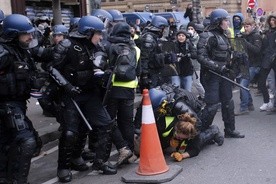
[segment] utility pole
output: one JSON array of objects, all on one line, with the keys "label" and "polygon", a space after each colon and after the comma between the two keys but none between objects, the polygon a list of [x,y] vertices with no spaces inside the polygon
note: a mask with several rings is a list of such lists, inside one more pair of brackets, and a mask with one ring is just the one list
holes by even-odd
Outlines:
[{"label": "utility pole", "polygon": [[196,23],[201,23],[201,0],[192,0],[193,12],[193,21]]},{"label": "utility pole", "polygon": [[60,0],[52,0],[53,14],[54,25],[61,24],[62,24],[61,9]]},{"label": "utility pole", "polygon": [[90,12],[92,12],[92,10],[96,9],[100,9],[101,7],[101,0],[89,0],[90,4]]}]

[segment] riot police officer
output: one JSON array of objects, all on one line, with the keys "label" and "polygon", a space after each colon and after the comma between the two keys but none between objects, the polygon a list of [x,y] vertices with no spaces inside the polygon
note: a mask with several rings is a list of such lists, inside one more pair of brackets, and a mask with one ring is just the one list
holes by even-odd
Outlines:
[{"label": "riot police officer", "polygon": [[28,50],[33,40],[32,34],[35,30],[30,20],[25,16],[17,14],[13,14],[6,17],[3,21],[3,32],[0,38],[5,41],[1,43],[0,48],[0,97],[0,179],[0,183],[14,183],[27,184],[27,181],[32,157],[36,150],[37,146],[37,133],[33,127],[32,123],[26,115],[27,106],[25,101],[29,99],[32,86],[32,81],[35,70],[34,63]]},{"label": "riot police officer", "polygon": [[156,17],[153,17],[152,21],[144,30],[141,37],[141,63],[142,71],[140,79],[140,87],[143,88],[148,88],[155,87],[162,84],[162,80],[161,71],[164,68],[165,56],[162,52],[158,44],[159,40],[163,35],[163,30],[167,27],[169,26],[167,21],[164,17],[158,16],[154,16]]},{"label": "riot police officer", "polygon": [[225,130],[225,137],[230,138],[244,138],[244,136],[235,130],[234,102],[232,99],[232,87],[231,83],[227,81],[210,72],[214,71],[220,73],[220,74],[229,78],[231,73],[230,67],[231,53],[231,48],[228,40],[224,32],[228,30],[229,23],[228,19],[229,15],[227,11],[223,9],[215,9],[210,16],[210,25],[207,29],[207,32],[203,32],[200,36],[199,41],[197,45],[198,60],[201,64],[201,75],[202,83],[205,89],[205,98],[206,108],[211,110],[210,111],[214,118],[216,111],[216,106],[221,103],[222,114],[222,118],[224,122]]},{"label": "riot police officer", "polygon": [[64,123],[62,123],[62,132],[59,141],[59,152],[57,176],[61,182],[68,182],[72,180],[72,175],[70,169],[73,169],[82,171],[88,169],[81,156],[87,135],[88,129],[82,120],[76,107],[74,101],[76,102],[87,119],[93,128],[98,139],[98,145],[95,150],[96,154],[92,169],[100,170],[105,174],[116,174],[117,170],[104,162],[108,160],[111,149],[111,138],[110,134],[113,122],[102,104],[97,83],[95,83],[96,79],[94,73],[95,65],[93,65],[93,54],[97,49],[97,44],[102,37],[101,33],[104,28],[104,24],[99,18],[92,16],[84,16],[79,21],[77,31],[71,34],[69,38],[57,47],[55,48],[54,55],[54,61],[53,66],[50,70],[50,73],[53,77],[58,82],[62,89],[64,94],[61,100],[64,105],[63,112]]}]

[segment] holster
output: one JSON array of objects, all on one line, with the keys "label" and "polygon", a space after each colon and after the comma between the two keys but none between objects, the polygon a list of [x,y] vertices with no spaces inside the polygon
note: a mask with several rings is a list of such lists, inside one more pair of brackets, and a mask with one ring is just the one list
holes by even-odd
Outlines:
[{"label": "holster", "polygon": [[6,115],[5,117],[6,121],[5,121],[7,128],[10,128],[15,129],[19,131],[30,128],[29,127],[29,126],[25,120],[25,116],[21,109],[18,107],[12,106],[8,104],[7,104],[5,108],[6,110]]}]

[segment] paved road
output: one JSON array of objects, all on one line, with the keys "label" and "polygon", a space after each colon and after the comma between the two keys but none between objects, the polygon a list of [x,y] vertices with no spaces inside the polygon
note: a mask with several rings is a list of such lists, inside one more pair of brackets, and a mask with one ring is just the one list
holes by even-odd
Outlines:
[{"label": "paved road", "polygon": [[[236,128],[247,136],[243,139],[226,139],[224,144],[220,147],[214,145],[210,145],[203,150],[197,157],[187,159],[181,162],[174,162],[166,154],[166,160],[168,165],[178,165],[183,167],[183,171],[171,181],[166,183],[173,184],[178,184],[182,183],[191,184],[276,184],[276,115],[268,115],[264,112],[258,111],[259,107],[262,103],[262,97],[254,97],[254,102],[256,110],[247,115],[239,116],[236,119]],[[55,141],[44,146],[45,155],[40,157],[33,161],[29,177],[30,184],[34,184],[45,183],[45,184],[56,183],[57,152],[56,149],[57,142]],[[135,172],[139,164],[130,164],[118,169],[118,174],[109,176],[100,175],[90,171],[79,173],[74,173],[72,184],[77,184],[122,184],[121,177],[128,172]],[[223,131],[223,124],[221,120],[221,113],[218,112],[214,121]],[[235,90],[234,97],[236,107],[239,103],[239,93]],[[115,161],[117,157],[116,151],[113,151],[110,160]]]}]

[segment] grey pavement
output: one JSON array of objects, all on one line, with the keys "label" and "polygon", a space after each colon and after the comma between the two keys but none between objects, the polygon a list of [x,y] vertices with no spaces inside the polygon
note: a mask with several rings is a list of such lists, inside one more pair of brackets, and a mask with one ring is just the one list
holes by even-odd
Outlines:
[{"label": "grey pavement", "polygon": [[[60,123],[56,122],[56,119],[52,117],[46,117],[42,114],[42,110],[37,100],[38,99],[32,98],[29,100],[28,107],[27,115],[31,120],[35,128],[38,132],[38,133],[41,138],[44,145],[55,140],[59,137],[60,133],[58,130],[59,126],[59,124]],[[141,99],[142,98],[140,94],[136,94],[135,103],[136,108],[140,103]]]}]

